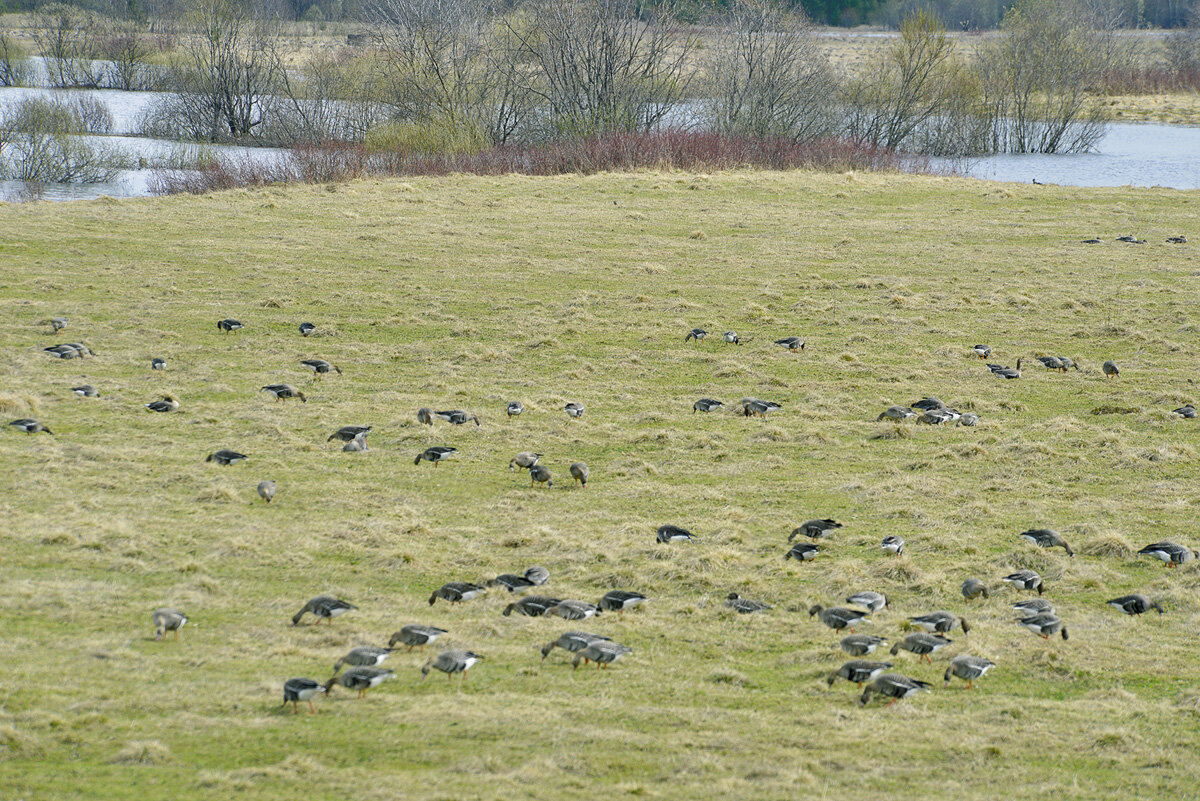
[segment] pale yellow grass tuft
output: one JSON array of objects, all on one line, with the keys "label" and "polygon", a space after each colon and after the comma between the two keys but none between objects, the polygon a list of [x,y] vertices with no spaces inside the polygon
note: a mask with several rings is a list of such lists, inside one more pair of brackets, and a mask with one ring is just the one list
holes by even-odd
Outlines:
[{"label": "pale yellow grass tuft", "polygon": [[701,241],[707,240],[707,234],[702,230],[697,229],[693,231],[689,234],[689,239]]},{"label": "pale yellow grass tuft", "polygon": [[108,760],[111,764],[160,764],[170,759],[170,751],[166,745],[156,740],[146,740],[144,741],[130,741]]},{"label": "pale yellow grass tuft", "polygon": [[0,393],[0,415],[39,414],[40,408],[37,399],[29,395],[19,395],[11,393]]}]

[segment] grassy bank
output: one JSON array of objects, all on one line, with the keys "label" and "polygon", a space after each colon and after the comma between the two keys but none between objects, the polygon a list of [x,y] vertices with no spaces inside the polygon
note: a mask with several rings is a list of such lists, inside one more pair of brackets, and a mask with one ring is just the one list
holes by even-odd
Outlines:
[{"label": "grassy bank", "polygon": [[[0,678],[0,796],[7,798],[469,798],[569,796],[995,798],[1093,799],[1131,789],[1156,797],[1192,793],[1200,695],[1197,562],[1170,572],[1132,552],[1165,537],[1196,547],[1197,424],[1170,413],[1196,397],[1197,194],[1162,190],[1082,190],[933,178],[761,173],[372,181],[137,201],[0,206],[4,275],[0,285],[4,414],[42,419],[56,436],[0,430],[4,525]],[[889,708],[859,708],[853,686],[823,681],[843,660],[835,635],[805,613],[863,588],[889,593],[894,603],[866,628],[897,641],[907,616],[948,608],[975,626],[925,667],[902,651],[895,669],[939,685],[934,692]],[[394,654],[397,677],[359,701],[340,688],[310,716],[280,712],[282,681],[297,675],[326,680],[337,657],[416,621],[449,629],[441,642],[485,655],[464,686],[418,672],[428,654]],[[425,601],[440,583],[521,571],[535,563],[550,568],[549,594],[594,601],[615,586],[653,597],[643,611],[581,623],[501,616],[502,591],[455,608]],[[1072,638],[1045,642],[1016,626],[1000,576],[1026,566],[1040,572]],[[542,662],[540,646],[577,627],[610,636],[635,650],[607,671],[570,667],[559,650]],[[932,394],[983,418],[977,429],[876,424],[881,409]],[[812,564],[783,561],[787,533],[804,519],[829,516],[846,524]],[[999,663],[972,691],[939,687],[949,657],[966,651]],[[306,599],[336,593],[361,607],[327,626],[288,625]],[[690,410],[702,394],[731,403],[748,394],[784,404],[767,420]],[[537,490],[504,466],[517,450],[543,452],[556,486]],[[1128,619],[1103,601],[1136,590],[1163,601],[1167,615]],[[190,614],[179,642],[155,643],[149,614],[167,604]],[[370,452],[346,453],[325,438],[343,424],[373,424]],[[1042,551],[1015,537],[1031,525],[1060,530],[1080,554]],[[420,406],[475,411],[482,426],[417,425]],[[987,341],[998,363],[1025,358],[1020,381],[995,379],[969,349]],[[720,603],[730,590],[775,604],[767,614],[737,617]],[[697,544],[656,546],[653,528],[669,521],[694,530]],[[691,327],[738,331],[750,343],[682,342]],[[54,361],[41,348],[80,340],[97,352],[86,360]],[[1083,371],[1051,375],[1030,360],[1043,352],[1074,357]],[[458,447],[458,459],[414,468],[413,457],[430,444]],[[968,575],[992,585],[992,599],[968,606],[957,590]],[[276,403],[258,387],[287,380],[309,401]],[[298,361],[325,357],[344,371],[316,382]],[[203,462],[218,447],[243,451],[250,461],[225,468]],[[180,411],[156,415],[141,407],[167,391],[181,398]],[[572,489],[566,466],[581,459],[593,469],[587,490]],[[878,542],[889,533],[909,541],[903,558],[884,558]],[[808,339],[798,356],[770,342],[791,333]],[[280,488],[270,507],[253,490],[268,477]],[[69,387],[91,382],[102,397],[75,398]],[[515,398],[529,410],[510,422],[502,409]],[[587,406],[579,421],[562,414],[567,400]],[[230,335],[215,327],[226,316],[247,324]],[[1112,358],[1123,371],[1107,381],[1098,366]],[[307,319],[319,332],[302,340],[295,327]],[[57,336],[41,320],[70,318]]]}]

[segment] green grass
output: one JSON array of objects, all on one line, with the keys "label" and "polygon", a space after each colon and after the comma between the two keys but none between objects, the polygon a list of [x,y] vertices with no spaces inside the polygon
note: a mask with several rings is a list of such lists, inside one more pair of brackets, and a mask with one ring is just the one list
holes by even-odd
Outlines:
[{"label": "green grass", "polygon": [[[1196,397],[1197,194],[1163,190],[1083,190],[916,177],[745,173],[377,181],[136,201],[0,206],[0,410],[45,421],[57,436],[0,432],[4,547],[0,554],[0,798],[433,798],[696,797],[1097,798],[1119,793],[1188,797],[1200,732],[1200,573],[1194,563],[1169,572],[1131,552],[1162,537],[1196,546],[1197,425],[1169,412]],[[927,667],[902,652],[895,669],[939,684],[933,693],[887,708],[858,708],[853,687],[823,681],[842,661],[835,636],[805,613],[865,588],[894,598],[869,629],[897,639],[906,616],[949,608],[975,627]],[[377,643],[411,621],[450,629],[441,642],[484,654],[465,686],[419,675],[426,654],[394,654],[398,677],[359,701],[340,688],[311,717],[280,712],[281,682],[296,675],[326,680],[334,661],[354,644]],[[644,611],[581,624],[501,616],[501,591],[457,608],[425,603],[439,584],[520,570],[546,564],[555,596],[593,601],[614,586],[653,596]],[[1072,638],[1045,642],[1017,627],[998,577],[1022,566],[1040,571]],[[561,650],[542,663],[539,647],[572,627],[605,633],[635,649],[609,670],[571,669]],[[876,424],[881,409],[928,394],[982,415],[976,430]],[[846,523],[813,564],[783,561],[790,529],[816,515]],[[690,412],[697,397],[776,399],[784,409],[766,420]],[[939,687],[947,660],[966,649],[999,664],[972,692]],[[337,593],[361,607],[330,625],[290,627],[290,615],[318,593]],[[541,451],[556,480],[549,491],[504,468],[517,450]],[[1162,599],[1169,613],[1128,620],[1102,602],[1134,590]],[[150,611],[170,604],[191,616],[179,642],[154,642]],[[1040,551],[1015,536],[1030,525],[1058,528],[1081,554]],[[374,424],[369,453],[346,454],[325,438],[342,424]],[[475,411],[483,426],[417,425],[419,406]],[[990,342],[994,361],[1029,365],[1020,381],[994,379],[969,348]],[[776,604],[767,614],[739,618],[720,605],[729,590]],[[655,526],[684,524],[701,538],[689,547],[655,545]],[[70,340],[89,343],[96,358],[54,361],[41,348]],[[1029,360],[1043,352],[1072,356],[1084,371],[1051,375]],[[258,387],[285,380],[305,390],[309,403],[276,403]],[[957,592],[968,575],[996,586],[990,601],[968,606]],[[455,445],[459,458],[434,468],[411,459],[429,444]],[[316,382],[298,360],[325,357],[345,371]],[[222,446],[249,454],[249,462],[222,468],[202,460]],[[141,407],[165,391],[180,396],[179,412],[154,415]],[[566,466],[581,459],[593,469],[588,490],[572,489]],[[877,544],[888,533],[908,540],[905,558],[885,559]],[[807,352],[793,356],[770,341],[794,332],[807,338]],[[265,477],[278,482],[276,503],[264,506],[253,489]],[[718,336],[684,345],[684,332],[699,324]],[[739,348],[718,341],[727,328],[754,340]],[[88,381],[101,398],[77,399],[68,388]],[[229,315],[247,328],[222,335],[215,322]],[[561,412],[568,399],[588,407],[578,422]],[[511,422],[502,409],[513,398],[528,410]],[[1105,358],[1122,366],[1118,381],[1099,373]],[[1111,241],[1128,232],[1150,240],[1141,247]],[[300,321],[316,322],[321,336],[299,337]],[[42,320],[69,317],[58,336]],[[1162,243],[1185,232],[1194,244]]]}]

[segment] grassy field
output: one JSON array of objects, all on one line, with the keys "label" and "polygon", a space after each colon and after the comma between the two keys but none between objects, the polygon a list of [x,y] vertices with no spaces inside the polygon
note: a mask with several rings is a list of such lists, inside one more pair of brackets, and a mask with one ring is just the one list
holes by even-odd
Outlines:
[{"label": "grassy field", "polygon": [[[1165,537],[1196,547],[1198,427],[1170,410],[1195,400],[1200,194],[1004,185],[945,178],[757,173],[384,181],[120,202],[0,205],[0,410],[43,420],[55,436],[0,430],[4,546],[0,554],[0,798],[308,799],[649,797],[979,799],[1191,796],[1200,737],[1200,572],[1195,561],[1171,571],[1132,552]],[[895,670],[936,683],[935,691],[890,707],[859,707],[853,686],[823,681],[843,660],[836,635],[806,614],[865,588],[893,598],[865,629],[898,640],[909,616],[947,608],[974,625],[926,666],[902,651]],[[282,681],[299,675],[326,681],[338,656],[417,621],[449,629],[440,642],[484,655],[464,685],[418,672],[430,652],[392,655],[397,677],[359,700],[341,687],[311,715],[280,710]],[[478,580],[537,564],[550,568],[549,594],[592,601],[616,587],[652,596],[644,610],[584,623],[502,616],[503,591],[456,607],[426,601],[445,580]],[[1072,639],[1043,641],[1016,625],[1002,576],[1020,567],[1039,571]],[[540,646],[576,627],[609,635],[634,651],[608,670],[572,669],[562,650],[541,661]],[[876,424],[881,409],[932,394],[983,419],[976,429]],[[829,516],[846,524],[811,564],[783,560],[788,532],[804,519]],[[691,412],[697,397],[775,399],[784,408],[767,419]],[[319,593],[337,594],[360,607],[331,624],[290,626],[291,614]],[[968,651],[999,663],[972,691],[940,685],[949,658]],[[543,452],[555,487],[535,489],[505,465],[521,449]],[[1163,601],[1167,614],[1128,619],[1103,602],[1137,590]],[[174,605],[191,617],[178,642],[155,642],[150,613]],[[343,424],[373,424],[370,452],[346,454],[326,437]],[[1015,535],[1034,525],[1060,530],[1079,554],[1041,551]],[[420,406],[474,411],[482,426],[417,425]],[[1005,365],[1025,356],[1021,380],[1000,381],[970,352],[981,341]],[[698,543],[657,546],[653,530],[667,521],[692,529]],[[776,606],[745,618],[721,606],[730,590]],[[750,343],[683,342],[691,327],[738,331]],[[1048,352],[1078,359],[1082,372],[1048,374],[1030,358]],[[96,357],[62,362],[41,351],[58,342],[86,342]],[[306,391],[308,402],[276,403],[259,387],[284,380]],[[457,460],[414,467],[413,456],[435,443],[459,448]],[[990,600],[965,603],[957,588],[970,575],[993,586]],[[317,381],[298,362],[322,356],[344,371]],[[203,461],[216,448],[241,450],[250,460],[225,468]],[[566,467],[579,459],[592,466],[588,489],[573,489]],[[884,557],[878,542],[890,533],[908,540],[904,557]],[[169,391],[183,406],[165,415],[141,407]],[[808,339],[802,355],[770,344],[789,333]],[[254,492],[268,477],[280,487],[269,507]],[[96,400],[70,394],[85,381],[101,390]],[[515,398],[528,410],[510,422],[502,410]],[[562,413],[567,400],[587,406],[579,421]],[[246,324],[228,335],[215,327],[226,316]],[[1100,374],[1106,358],[1121,365],[1119,380]],[[319,332],[302,340],[295,327],[308,319]],[[43,320],[70,318],[57,336]]]}]

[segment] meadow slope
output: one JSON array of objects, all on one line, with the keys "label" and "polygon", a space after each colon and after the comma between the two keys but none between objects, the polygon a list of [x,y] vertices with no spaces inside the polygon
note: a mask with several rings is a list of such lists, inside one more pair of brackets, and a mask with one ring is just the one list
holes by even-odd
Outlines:
[{"label": "meadow slope", "polygon": [[[1200,737],[1200,572],[1195,561],[1171,571],[1132,552],[1160,538],[1197,546],[1198,425],[1170,412],[1197,397],[1199,193],[1001,185],[947,178],[749,173],[374,181],[145,200],[0,206],[0,411],[45,421],[55,436],[0,430],[0,623],[0,798],[306,799],[651,797],[975,799],[1191,796]],[[902,651],[895,669],[937,684],[934,692],[892,706],[859,708],[853,686],[823,681],[844,659],[834,634],[806,614],[862,588],[888,592],[894,603],[865,628],[897,640],[907,616],[948,608],[975,626],[926,666]],[[310,715],[280,711],[282,681],[295,675],[327,680],[336,657],[417,621],[449,629],[442,642],[484,654],[465,685],[418,673],[429,652],[392,655],[398,676],[359,701],[340,688]],[[455,608],[426,600],[446,580],[479,580],[536,564],[551,569],[550,594],[593,601],[610,588],[638,589],[653,598],[642,611],[582,623],[502,616],[503,591]],[[1045,641],[1016,626],[1001,576],[1020,567],[1038,570],[1072,637]],[[542,662],[539,647],[575,627],[610,635],[635,651],[608,670],[572,669],[561,650]],[[876,424],[881,409],[932,394],[983,419],[976,429]],[[783,560],[788,532],[807,518],[829,516],[846,524],[811,564]],[[968,651],[999,663],[972,691],[940,688],[948,658]],[[305,600],[336,593],[361,607],[330,625],[288,625]],[[768,419],[691,412],[704,394],[731,403],[750,394],[784,405]],[[505,465],[521,449],[543,452],[556,485],[537,489]],[[1103,601],[1136,590],[1162,600],[1168,614],[1127,619]],[[191,616],[178,642],[154,642],[150,612],[175,605]],[[373,424],[370,452],[346,453],[325,438],[343,424]],[[1030,526],[1057,528],[1080,553],[1040,550],[1015,536]],[[417,425],[420,406],[474,411],[482,426]],[[1000,381],[969,350],[978,341],[1005,365],[1025,356],[1021,380]],[[692,529],[696,544],[657,546],[653,529],[666,521]],[[776,605],[746,618],[721,606],[730,590]],[[682,341],[691,327],[738,331],[749,344]],[[58,342],[86,342],[96,357],[62,362],[41,351]],[[414,467],[413,456],[435,443],[459,448],[457,460]],[[1049,374],[1030,357],[1050,353],[1076,358],[1083,371]],[[286,380],[306,392],[309,401],[277,403],[259,387]],[[968,575],[989,581],[992,598],[967,604],[958,589]],[[222,468],[203,460],[218,447],[243,451],[249,462]],[[298,362],[321,356],[344,371],[317,381]],[[181,398],[180,411],[155,415],[142,407],[167,391]],[[566,465],[581,459],[593,469],[587,490],[572,488]],[[889,533],[908,540],[903,558],[885,558],[878,544]],[[807,338],[802,355],[770,344],[788,333]],[[254,492],[269,477],[280,489],[269,507]],[[587,406],[580,421],[562,414],[567,400]],[[510,422],[502,410],[514,398],[528,410]],[[96,400],[70,394],[82,382],[101,390]],[[241,319],[244,331],[218,332],[223,317]],[[55,336],[44,321],[59,315],[71,324]],[[1106,358],[1121,365],[1119,380],[1100,374]],[[319,331],[305,340],[295,328],[306,319]]]}]

